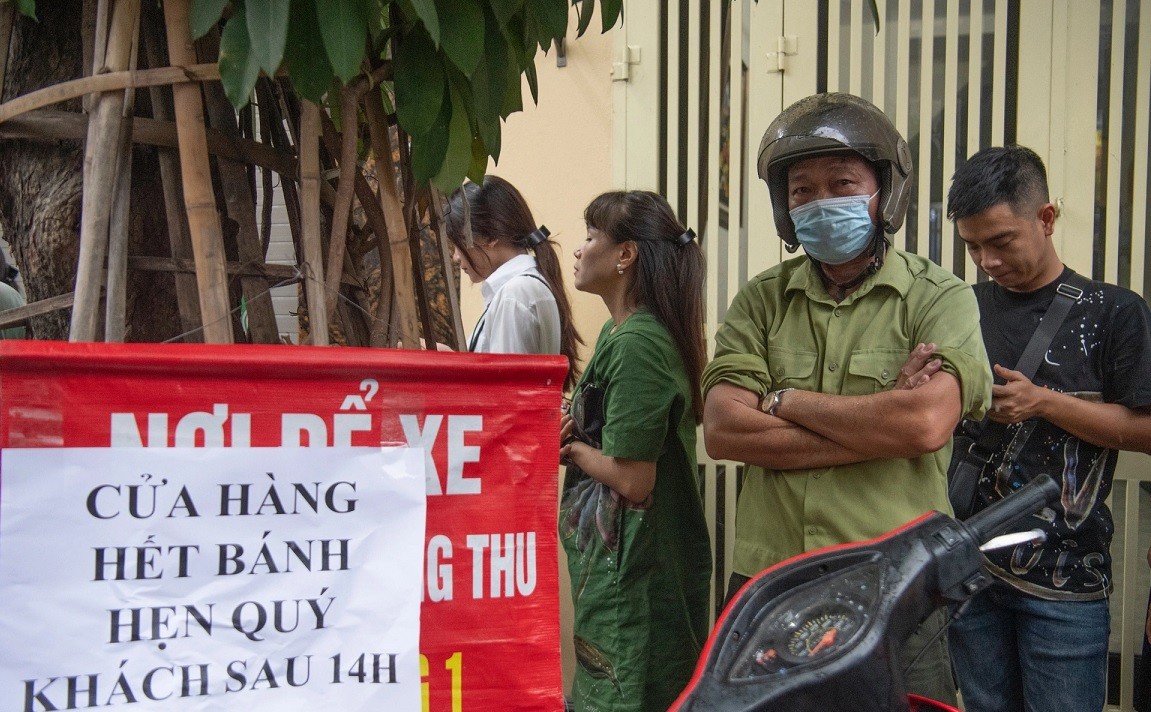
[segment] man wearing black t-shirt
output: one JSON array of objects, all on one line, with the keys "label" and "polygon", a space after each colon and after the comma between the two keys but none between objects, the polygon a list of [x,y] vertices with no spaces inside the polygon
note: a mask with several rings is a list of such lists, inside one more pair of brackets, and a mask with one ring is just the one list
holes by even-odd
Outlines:
[{"label": "man wearing black t-shirt", "polygon": [[1045,167],[1039,157],[1027,148],[1015,146],[983,149],[956,171],[948,197],[948,212],[974,263],[993,280],[975,285],[983,337],[996,379],[989,419],[1007,427],[979,481],[976,512],[1045,472],[1063,487],[1061,500],[1018,526],[1020,530],[1043,528],[1048,539],[987,553],[988,566],[997,581],[975,599],[950,630],[951,653],[967,712],[1021,712],[1025,709],[1036,712],[1096,712],[1104,707],[1110,619],[1107,598],[1112,586],[1110,544],[1114,527],[1111,514],[1104,502],[1111,489],[1118,449],[1151,452],[1151,314],[1144,299],[1130,290],[1090,280],[1058,330],[1033,380],[1013,369],[1060,286],[1074,273],[1063,265],[1051,241],[1057,211],[1049,200]]}]

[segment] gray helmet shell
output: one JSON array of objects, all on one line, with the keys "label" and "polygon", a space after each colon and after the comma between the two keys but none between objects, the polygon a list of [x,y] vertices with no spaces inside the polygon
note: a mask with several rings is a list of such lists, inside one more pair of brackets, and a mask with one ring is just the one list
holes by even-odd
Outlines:
[{"label": "gray helmet shell", "polygon": [[842,93],[821,93],[799,100],[783,111],[771,124],[761,140],[758,155],[758,176],[768,184],[778,235],[791,247],[799,246],[788,208],[787,167],[800,160],[853,150],[870,162],[877,169],[880,194],[879,215],[884,231],[890,234],[897,232],[903,224],[910,197],[913,172],[910,150],[906,142],[887,116],[870,102],[853,95]]}]

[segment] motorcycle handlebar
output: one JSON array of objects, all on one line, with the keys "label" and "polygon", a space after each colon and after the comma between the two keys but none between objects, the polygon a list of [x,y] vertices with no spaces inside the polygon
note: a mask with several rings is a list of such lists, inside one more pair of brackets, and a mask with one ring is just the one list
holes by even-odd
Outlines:
[{"label": "motorcycle handlebar", "polygon": [[1005,530],[1019,519],[1035,512],[1059,498],[1061,491],[1059,485],[1048,475],[1040,474],[1020,489],[984,510],[972,516],[964,522],[969,528],[980,543],[984,543]]}]

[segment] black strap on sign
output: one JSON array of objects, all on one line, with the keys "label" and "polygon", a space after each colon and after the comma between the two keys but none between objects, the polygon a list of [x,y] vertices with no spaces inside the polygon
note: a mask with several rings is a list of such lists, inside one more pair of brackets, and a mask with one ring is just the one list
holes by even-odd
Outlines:
[{"label": "black strap on sign", "polygon": [[[948,494],[957,517],[965,518],[972,512],[979,478],[1007,430],[1007,426],[986,418],[969,430],[973,440],[965,452],[955,454],[960,458],[948,474]],[[1088,284],[1087,278],[1071,272],[1066,280],[1057,286],[1055,295],[1018,361],[1015,370],[1032,380],[1073,305],[1081,298]]]}]

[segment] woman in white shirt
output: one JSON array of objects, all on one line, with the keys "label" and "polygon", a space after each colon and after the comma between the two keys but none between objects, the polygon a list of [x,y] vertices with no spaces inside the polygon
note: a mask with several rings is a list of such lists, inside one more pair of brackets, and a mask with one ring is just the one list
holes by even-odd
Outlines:
[{"label": "woman in white shirt", "polygon": [[[537,226],[526,202],[517,189],[504,179],[488,174],[482,184],[467,183],[452,195],[446,221],[446,233],[453,246],[453,259],[474,283],[480,283],[486,306],[468,343],[471,352],[561,354],[568,358],[569,372],[565,387],[573,386],[577,373],[575,368],[577,344],[582,343],[573,325],[570,304],[565,294],[558,254],[546,228]],[[467,228],[470,222],[470,243]]]}]

